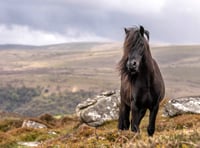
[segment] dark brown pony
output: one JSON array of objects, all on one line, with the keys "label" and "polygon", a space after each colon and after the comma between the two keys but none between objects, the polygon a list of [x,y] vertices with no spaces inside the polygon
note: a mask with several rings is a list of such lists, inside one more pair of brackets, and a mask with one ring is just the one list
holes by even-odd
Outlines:
[{"label": "dark brown pony", "polygon": [[149,38],[149,32],[143,28],[143,26],[138,27],[140,28],[135,27],[131,28],[125,28],[126,37],[124,43],[124,52],[122,57],[119,63],[119,68],[121,76],[121,92],[120,90],[121,100],[120,111],[119,115],[118,128],[121,130],[128,130],[130,125],[130,111],[131,113],[131,130],[134,132],[139,132],[139,125],[146,112],[147,108],[150,110],[149,123],[147,130],[149,136],[153,136],[155,129],[155,122],[159,106],[160,101],[164,98],[165,88],[163,79],[160,71],[158,66],[156,62],[152,57],[149,46],[148,42]]}]

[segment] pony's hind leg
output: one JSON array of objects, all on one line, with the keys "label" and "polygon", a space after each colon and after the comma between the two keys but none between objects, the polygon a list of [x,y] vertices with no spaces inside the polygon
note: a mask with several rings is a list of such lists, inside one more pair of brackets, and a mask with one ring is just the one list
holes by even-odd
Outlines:
[{"label": "pony's hind leg", "polygon": [[130,125],[129,117],[130,115],[130,107],[126,105],[122,100],[121,102],[120,109],[118,123],[118,129],[123,130],[128,130]]},{"label": "pony's hind leg", "polygon": [[150,109],[149,124],[147,130],[149,136],[153,136],[155,130],[155,126],[156,118],[158,112],[159,106],[159,104],[158,104],[155,106],[151,109]]}]

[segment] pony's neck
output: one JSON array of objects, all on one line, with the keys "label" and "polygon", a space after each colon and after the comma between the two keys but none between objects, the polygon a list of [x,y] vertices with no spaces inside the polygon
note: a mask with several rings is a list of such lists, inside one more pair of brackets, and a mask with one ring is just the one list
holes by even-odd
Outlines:
[{"label": "pony's neck", "polygon": [[144,73],[148,74],[153,72],[153,59],[151,55],[150,49],[148,48],[144,55],[143,56],[143,57],[140,69],[141,72],[146,72]]}]

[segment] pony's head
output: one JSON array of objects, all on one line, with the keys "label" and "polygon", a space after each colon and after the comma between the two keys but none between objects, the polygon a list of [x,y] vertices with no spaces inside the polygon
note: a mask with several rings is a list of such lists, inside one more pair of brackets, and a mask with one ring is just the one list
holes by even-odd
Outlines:
[{"label": "pony's head", "polygon": [[[124,53],[125,63],[124,63],[129,73],[132,74],[132,75],[137,73],[138,71],[139,73],[139,68],[142,60],[145,53],[145,49],[146,51],[148,47],[148,43],[147,40],[149,40],[149,32],[142,27],[144,26],[140,26],[138,29],[137,27],[131,28],[125,28],[125,35],[126,35],[124,43]],[[146,39],[144,35],[146,35],[147,39]]]}]

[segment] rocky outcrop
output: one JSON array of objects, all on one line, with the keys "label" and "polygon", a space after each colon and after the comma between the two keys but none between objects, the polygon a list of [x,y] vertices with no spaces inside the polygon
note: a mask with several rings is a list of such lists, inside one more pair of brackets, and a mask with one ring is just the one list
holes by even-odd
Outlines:
[{"label": "rocky outcrop", "polygon": [[[120,102],[120,95],[119,91],[108,91],[100,94],[93,98],[89,98],[85,101],[77,105],[76,109],[76,113],[80,120],[90,126],[95,126],[93,127],[99,126],[103,124],[107,121],[114,120],[118,119],[119,110]],[[183,114],[190,113],[200,114],[200,96],[195,96],[197,97],[185,97],[173,99],[168,101],[168,102],[164,107],[163,115],[166,116],[171,117]]]},{"label": "rocky outcrop", "polygon": [[183,114],[188,113],[200,114],[200,96],[195,96],[197,97],[185,97],[173,99],[171,100],[165,105],[163,115],[166,116],[172,117],[175,116]]},{"label": "rocky outcrop", "polygon": [[93,127],[99,126],[103,124],[107,121],[114,120],[118,119],[119,110],[120,98],[119,91],[106,91],[108,92],[104,92],[97,96],[92,99],[89,98],[85,101],[77,105],[76,110],[76,112],[81,121],[91,126],[95,126]]},{"label": "rocky outcrop", "polygon": [[35,121],[29,120],[24,120],[23,125],[22,123],[22,128],[25,128],[23,127],[27,128],[31,128],[38,129],[47,128],[47,126],[41,123]]}]

